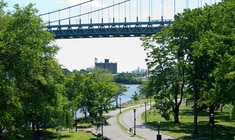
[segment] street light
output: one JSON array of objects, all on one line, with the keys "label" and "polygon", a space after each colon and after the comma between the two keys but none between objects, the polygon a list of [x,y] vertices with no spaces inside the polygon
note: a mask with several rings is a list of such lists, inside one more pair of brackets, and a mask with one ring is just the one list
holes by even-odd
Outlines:
[{"label": "street light", "polygon": [[146,101],[145,104],[145,123],[147,122],[146,119],[147,117],[146,114],[147,116],[146,111]]},{"label": "street light", "polygon": [[209,124],[210,122],[211,132],[211,139],[213,140],[213,134],[214,120],[214,114],[212,112],[210,115]]},{"label": "street light", "polygon": [[159,120],[157,124],[158,128],[157,140],[161,140],[160,129],[160,122]]},{"label": "street light", "polygon": [[133,109],[134,113],[134,135],[136,135],[136,109]]},{"label": "street light", "polygon": [[119,98],[120,102],[120,115],[121,113],[121,98]]}]

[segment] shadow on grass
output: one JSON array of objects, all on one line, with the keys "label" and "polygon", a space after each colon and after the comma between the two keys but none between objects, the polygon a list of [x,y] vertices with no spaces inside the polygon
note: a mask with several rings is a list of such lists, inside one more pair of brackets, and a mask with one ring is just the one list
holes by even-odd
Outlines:
[{"label": "shadow on grass", "polygon": [[[235,134],[235,128],[221,125],[216,125],[213,127],[210,126],[207,121],[202,121],[198,123],[198,135],[193,135],[193,127],[194,127],[193,123],[183,123],[175,124],[171,121],[172,122],[162,122],[161,125],[160,130],[172,132],[170,133],[184,133],[188,135],[184,136],[178,137],[179,139],[188,140],[186,139],[205,140],[213,139],[216,140],[234,140]],[[148,122],[147,124],[154,128],[156,130],[157,130],[156,126],[157,122]]]}]

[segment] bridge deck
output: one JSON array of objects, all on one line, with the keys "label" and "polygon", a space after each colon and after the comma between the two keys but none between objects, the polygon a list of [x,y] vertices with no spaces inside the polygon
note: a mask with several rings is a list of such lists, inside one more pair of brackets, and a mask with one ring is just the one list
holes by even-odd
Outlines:
[{"label": "bridge deck", "polygon": [[156,33],[166,24],[168,24],[172,22],[171,20],[160,21],[156,20],[157,21],[141,22],[134,22],[106,23],[100,23],[82,24],[78,24],[48,25],[47,27],[49,31],[55,34],[55,38],[57,39],[80,38],[86,38],[115,37],[135,37],[148,36]]}]

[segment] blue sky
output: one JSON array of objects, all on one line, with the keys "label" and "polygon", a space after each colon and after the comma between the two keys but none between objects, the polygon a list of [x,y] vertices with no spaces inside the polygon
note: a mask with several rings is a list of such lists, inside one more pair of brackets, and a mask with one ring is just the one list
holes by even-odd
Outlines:
[{"label": "blue sky", "polygon": [[[76,70],[85,69],[89,67],[94,67],[94,58],[97,57],[99,62],[107,58],[112,62],[118,62],[118,72],[125,72],[134,70],[140,68],[146,69],[145,59],[146,55],[142,46],[141,45],[142,43],[139,38],[100,38],[98,39],[60,39],[55,42],[61,48],[56,57],[58,59],[59,63],[70,70],[78,69]],[[219,2],[219,0],[176,0],[176,7],[174,10],[174,0],[164,0],[164,9],[162,12],[162,5],[161,0],[129,0],[131,1],[119,6],[105,10],[102,12],[98,12],[81,18],[82,22],[87,23],[91,17],[94,22],[99,22],[102,17],[106,23],[112,21],[113,15],[116,21],[123,21],[125,16],[130,21],[134,21],[138,15],[139,20],[143,21],[147,20],[148,16],[152,16],[152,20],[160,19],[163,14],[165,19],[173,19],[174,12],[182,12],[185,7],[194,8],[200,6],[206,3],[211,4],[209,3]],[[8,4],[8,9],[12,10],[13,5],[17,3],[21,6],[25,6],[29,3],[34,3],[40,14],[41,14],[71,6],[75,4],[81,3],[88,0],[9,0],[5,0]],[[42,17],[45,22],[55,20],[61,18],[80,14],[88,11],[98,9],[116,3],[124,1],[125,0],[95,0],[87,4],[83,5],[83,6],[76,9],[71,9],[70,13],[67,11],[62,12],[59,14],[50,15],[50,17]],[[77,23],[79,19],[72,19],[72,23]],[[151,1],[152,6],[148,5]],[[63,21],[66,23],[67,21]]]}]

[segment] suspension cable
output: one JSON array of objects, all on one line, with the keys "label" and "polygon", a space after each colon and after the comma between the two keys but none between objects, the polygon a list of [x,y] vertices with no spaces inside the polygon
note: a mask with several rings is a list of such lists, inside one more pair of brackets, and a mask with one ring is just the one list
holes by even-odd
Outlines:
[{"label": "suspension cable", "polygon": [[46,13],[38,15],[41,16],[42,16],[54,13],[61,11],[67,10],[67,9],[79,6],[80,4],[80,6],[93,1],[94,0],[88,0],[88,1],[81,3],[71,6],[57,10]]}]

